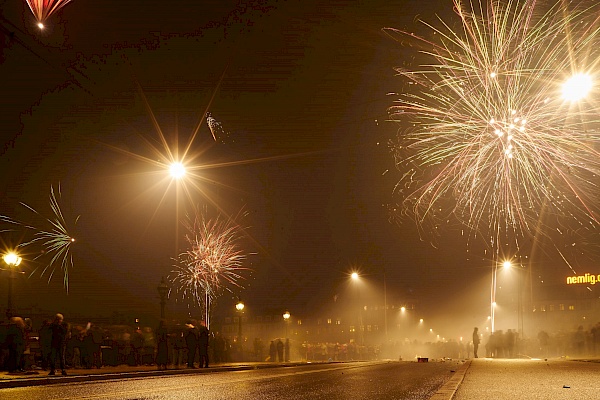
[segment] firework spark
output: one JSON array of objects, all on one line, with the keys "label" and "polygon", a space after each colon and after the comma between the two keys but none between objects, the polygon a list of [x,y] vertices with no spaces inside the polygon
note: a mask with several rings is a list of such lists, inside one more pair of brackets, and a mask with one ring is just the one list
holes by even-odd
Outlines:
[{"label": "firework spark", "polygon": [[73,0],[25,0],[36,19],[40,29],[44,29],[44,22],[55,12],[59,10]]},{"label": "firework spark", "polygon": [[212,116],[211,113],[207,113],[206,121],[208,126],[215,141],[219,141],[224,144],[225,139],[229,134],[224,130],[223,125]]},{"label": "firework spark", "polygon": [[[391,147],[398,168],[403,174],[396,188],[403,200],[396,210],[398,219],[404,212],[413,215],[420,224],[431,217],[435,225],[452,217],[476,231],[487,232],[492,240],[498,240],[500,232],[521,234],[544,231],[540,222],[543,216],[598,225],[598,200],[600,102],[592,84],[599,67],[600,4],[566,9],[563,1],[541,11],[535,0],[479,1],[466,2],[454,0],[455,9],[461,28],[455,31],[451,22],[441,21],[440,29],[426,23],[434,40],[387,28],[386,33],[399,40],[417,40],[422,50],[419,57],[427,58],[417,70],[396,69],[409,88],[390,109],[391,119],[407,124]],[[580,93],[590,91],[584,99]]]},{"label": "firework spark", "polygon": [[224,219],[219,217],[209,220],[205,214],[198,212],[193,218],[188,218],[183,224],[187,232],[185,237],[189,247],[186,251],[180,254],[169,278],[176,287],[176,292],[184,298],[190,298],[201,305],[207,297],[213,300],[221,290],[231,290],[230,286],[241,287],[240,282],[243,271],[248,270],[242,266],[247,254],[237,245],[242,235],[242,231],[238,224],[232,219]]},{"label": "firework spark", "polygon": [[[69,283],[69,272],[73,266],[73,260],[71,252],[71,247],[75,243],[75,239],[69,232],[68,225],[61,210],[59,201],[61,194],[59,184],[57,193],[51,185],[50,191],[49,202],[53,217],[49,218],[42,217],[48,223],[51,229],[43,229],[32,225],[17,221],[9,217],[4,216],[0,216],[0,221],[7,222],[34,231],[34,238],[21,244],[17,247],[26,247],[38,244],[43,248],[34,259],[35,260],[50,258],[41,271],[40,277],[48,274],[48,281],[49,283],[58,267],[63,271],[63,284],[68,293]],[[25,207],[40,217],[42,215],[33,208],[25,203],[20,203]],[[77,223],[79,216],[74,221],[73,226]],[[38,270],[36,269],[30,274],[32,275]]]}]

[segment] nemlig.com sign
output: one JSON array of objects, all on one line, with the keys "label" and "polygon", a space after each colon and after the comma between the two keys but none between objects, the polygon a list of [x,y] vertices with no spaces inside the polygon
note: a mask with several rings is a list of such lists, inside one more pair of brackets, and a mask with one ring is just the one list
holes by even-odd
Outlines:
[{"label": "nemlig.com sign", "polygon": [[598,281],[600,284],[600,274],[596,275],[594,274],[586,273],[585,275],[573,276],[567,277],[566,282],[568,284],[588,284],[595,285]]}]

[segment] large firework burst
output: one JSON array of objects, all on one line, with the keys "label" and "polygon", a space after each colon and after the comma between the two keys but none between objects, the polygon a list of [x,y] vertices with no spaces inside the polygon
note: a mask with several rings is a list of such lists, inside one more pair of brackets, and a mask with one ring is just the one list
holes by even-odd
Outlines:
[{"label": "large firework burst", "polygon": [[184,298],[192,299],[199,305],[210,299],[214,298],[223,290],[231,290],[231,287],[240,287],[243,271],[248,270],[242,265],[247,256],[238,244],[242,236],[242,231],[238,224],[233,219],[218,217],[214,219],[209,219],[206,214],[199,211],[192,217],[188,217],[183,224],[187,232],[185,236],[189,248],[180,254],[169,277],[175,286],[175,291]]},{"label": "large firework burst", "polygon": [[[545,230],[541,220],[561,221],[567,219],[582,225],[598,225],[598,176],[600,172],[599,134],[600,118],[600,93],[593,89],[593,79],[600,67],[600,4],[593,1],[575,6],[572,2],[543,2],[532,0],[483,1],[453,1],[460,26],[455,30],[451,21],[441,21],[440,27],[425,24],[432,31],[431,39],[392,29],[385,29],[394,38],[418,41],[423,61],[417,69],[397,68],[398,74],[405,79],[406,89],[390,109],[391,118],[405,124],[392,148],[398,168],[403,174],[396,188],[403,200],[396,211],[412,214],[419,223],[433,220],[435,224],[453,217],[472,229],[497,240],[501,232],[517,234],[538,233]],[[581,98],[585,89],[592,87],[586,98]]]},{"label": "large firework burst", "polygon": [[[50,187],[49,204],[53,215],[49,218],[43,217],[41,213],[25,203],[20,203],[25,207],[37,215],[42,217],[47,227],[43,227],[18,221],[7,216],[0,216],[0,221],[6,222],[34,231],[34,238],[22,243],[17,247],[23,248],[37,245],[41,246],[41,250],[33,259],[44,263],[40,275],[43,276],[47,275],[50,282],[58,267],[63,273],[63,285],[68,292],[69,284],[69,272],[73,266],[73,260],[71,248],[76,239],[71,235],[69,227],[61,209],[59,201],[61,197],[60,184],[56,192],[53,186]],[[36,268],[30,275],[34,274],[41,268]],[[73,222],[73,226],[77,223],[79,216]]]}]

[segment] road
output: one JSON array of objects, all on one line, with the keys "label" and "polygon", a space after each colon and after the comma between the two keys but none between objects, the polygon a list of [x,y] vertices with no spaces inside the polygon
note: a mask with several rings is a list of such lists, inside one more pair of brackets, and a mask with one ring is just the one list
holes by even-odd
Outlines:
[{"label": "road", "polygon": [[452,376],[458,365],[453,362],[433,362],[427,363],[405,362],[379,362],[375,363],[336,363],[212,373],[203,374],[177,375],[71,384],[64,384],[5,389],[0,391],[0,399],[20,400],[81,399],[137,399],[213,400],[224,399],[254,400],[285,399],[409,399],[413,400],[428,399]]}]

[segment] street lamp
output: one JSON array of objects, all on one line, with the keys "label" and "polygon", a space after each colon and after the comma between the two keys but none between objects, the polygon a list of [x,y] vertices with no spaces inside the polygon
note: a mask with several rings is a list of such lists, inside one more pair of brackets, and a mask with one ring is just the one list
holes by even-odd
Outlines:
[{"label": "street lamp", "polygon": [[245,306],[241,299],[238,298],[238,302],[236,303],[235,307],[239,314],[238,323],[238,340],[240,355],[240,359],[243,359],[243,353],[242,332],[242,319],[243,311]]},{"label": "street lamp", "polygon": [[169,169],[170,175],[175,179],[179,179],[183,177],[186,173],[186,170],[184,165],[180,162],[174,162],[170,165]]},{"label": "street lamp", "polygon": [[292,315],[288,312],[290,311],[285,311],[285,314],[284,312],[283,317],[285,325],[285,336],[287,340],[288,334],[288,323],[291,316]]},{"label": "street lamp", "polygon": [[245,306],[241,299],[238,299],[238,301],[235,307],[236,307],[236,309],[239,313],[240,314],[239,319],[238,334],[239,340],[241,340],[242,332],[242,314]]},{"label": "street lamp", "polygon": [[354,282],[356,289],[356,300],[358,307],[358,316],[357,321],[358,329],[358,333],[360,340],[358,341],[361,345],[363,344],[362,325],[362,313],[360,305],[360,295],[358,283],[359,279],[359,275],[356,271],[351,273],[351,278],[355,283]]},{"label": "street lamp", "polygon": [[160,318],[163,319],[165,318],[165,312],[166,298],[169,291],[169,288],[165,281],[165,280],[164,276],[163,276],[157,288],[160,298],[160,305],[161,307]]},{"label": "street lamp", "polygon": [[290,359],[289,351],[288,330],[288,326],[289,320],[291,315],[290,315],[289,311],[285,311],[283,315],[283,317],[285,325],[285,337],[286,341],[285,346],[285,356],[284,361],[289,363]]},{"label": "street lamp", "polygon": [[12,280],[14,279],[15,269],[21,262],[23,259],[14,252],[7,252],[3,257],[4,262],[8,265],[9,269],[8,288],[8,294],[6,316],[9,320],[13,315],[12,292]]}]

